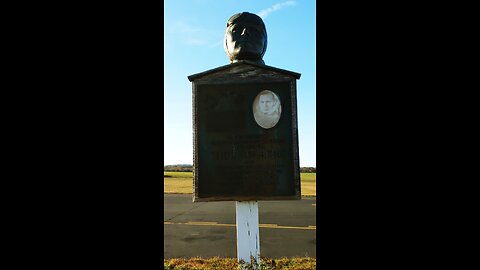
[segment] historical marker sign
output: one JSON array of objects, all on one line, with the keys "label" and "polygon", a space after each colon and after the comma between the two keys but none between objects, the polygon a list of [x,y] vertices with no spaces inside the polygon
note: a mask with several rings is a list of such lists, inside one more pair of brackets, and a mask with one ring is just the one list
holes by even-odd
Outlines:
[{"label": "historical marker sign", "polygon": [[194,202],[211,201],[280,200],[300,199],[300,178],[299,165],[296,96],[296,79],[300,78],[300,74],[248,61],[240,61],[228,65],[187,77],[193,82],[194,169]]}]

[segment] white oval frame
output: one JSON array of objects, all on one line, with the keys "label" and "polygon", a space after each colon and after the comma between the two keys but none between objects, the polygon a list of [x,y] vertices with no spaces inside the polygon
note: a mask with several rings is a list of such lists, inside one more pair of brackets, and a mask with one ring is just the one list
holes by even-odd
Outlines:
[{"label": "white oval frame", "polygon": [[[255,98],[252,105],[252,109],[255,121],[261,127],[265,129],[269,129],[274,127],[278,122],[281,116],[282,107],[280,99],[277,94],[272,91],[268,90],[262,90]],[[259,112],[259,102],[260,96],[265,94],[270,93],[273,95],[275,104],[277,104],[273,106],[276,106],[271,114],[267,115],[265,113]]]}]

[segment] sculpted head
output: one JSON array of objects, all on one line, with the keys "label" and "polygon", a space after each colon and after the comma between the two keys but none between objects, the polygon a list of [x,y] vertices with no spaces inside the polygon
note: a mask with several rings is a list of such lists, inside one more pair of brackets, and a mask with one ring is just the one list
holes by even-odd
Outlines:
[{"label": "sculpted head", "polygon": [[262,59],[267,47],[267,34],[265,26],[262,19],[257,15],[247,12],[243,12],[234,15],[228,20],[225,34],[224,47],[225,51],[229,58],[231,64],[240,60],[248,60],[263,64],[264,64],[263,59]]}]

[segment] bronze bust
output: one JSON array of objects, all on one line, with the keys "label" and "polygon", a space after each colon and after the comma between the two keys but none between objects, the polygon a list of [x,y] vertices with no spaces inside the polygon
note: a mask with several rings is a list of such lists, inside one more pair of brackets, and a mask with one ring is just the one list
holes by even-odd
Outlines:
[{"label": "bronze bust", "polygon": [[267,47],[267,34],[264,22],[258,15],[246,12],[242,12],[234,15],[228,20],[226,31],[225,30],[224,47],[225,51],[229,58],[231,64],[241,60],[249,60],[260,64],[264,64],[263,57]]}]

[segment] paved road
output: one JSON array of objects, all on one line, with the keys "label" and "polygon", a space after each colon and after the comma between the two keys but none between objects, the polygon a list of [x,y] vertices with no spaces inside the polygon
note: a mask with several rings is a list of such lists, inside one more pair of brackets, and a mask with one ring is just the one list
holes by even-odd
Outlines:
[{"label": "paved road", "polygon": [[[206,202],[192,203],[192,194],[165,194],[164,199],[164,258],[194,257],[199,256],[206,258],[215,256],[236,258],[236,250],[235,202]],[[316,258],[316,197],[305,197],[301,200],[289,201],[259,201],[260,245],[261,256],[272,258],[299,256],[307,256]]]}]

